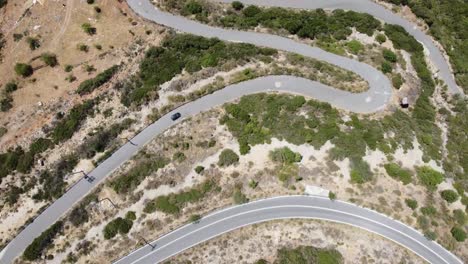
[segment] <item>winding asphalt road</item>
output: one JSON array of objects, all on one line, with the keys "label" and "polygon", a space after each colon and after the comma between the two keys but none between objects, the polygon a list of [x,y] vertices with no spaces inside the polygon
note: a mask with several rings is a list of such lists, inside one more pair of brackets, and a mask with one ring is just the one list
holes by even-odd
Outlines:
[{"label": "winding asphalt road", "polygon": [[[169,117],[175,112],[180,112],[184,118],[210,109],[215,106],[228,102],[247,94],[269,91],[284,91],[306,95],[328,102],[337,107],[360,113],[368,113],[377,111],[386,105],[391,95],[392,90],[389,80],[380,72],[368,65],[347,58],[341,57],[307,45],[298,43],[282,37],[250,32],[242,32],[215,28],[156,10],[147,0],[129,0],[128,3],[137,14],[156,22],[174,28],[178,30],[208,37],[217,37],[224,40],[244,42],[293,52],[325,61],[357,73],[369,83],[370,89],[364,93],[352,94],[329,87],[322,84],[301,78],[286,76],[274,76],[264,77],[234,85],[229,86],[221,90],[189,103],[173,111],[146,128],[88,174],[96,178],[92,184],[82,180],[77,183],[60,198],[44,211],[0,252],[0,263],[4,264],[11,263],[13,259],[20,255],[31,242],[56,221],[122,164],[133,156],[147,143],[168,128],[179,122],[172,122]],[[293,217],[297,212],[297,206],[290,204],[285,207],[279,207],[275,204],[261,214],[257,211],[244,214],[250,216],[251,222],[255,219],[262,221],[275,218],[274,215],[285,217]],[[304,210],[304,205],[300,211],[306,211],[303,216],[297,215],[299,217],[323,216],[325,220],[327,215],[332,221],[334,214],[339,219],[339,210],[333,213],[311,208]],[[422,252],[423,256],[427,257],[431,262],[438,263],[439,259],[429,252]],[[356,226],[371,230],[367,222],[355,221]],[[412,251],[419,252],[418,242],[407,243]],[[368,213],[375,223],[383,220],[374,213]],[[392,239],[391,231],[388,230],[380,234]],[[438,248],[438,254],[451,255],[448,251]],[[316,2],[337,3],[342,1],[329,0]],[[308,1],[291,0],[291,2],[307,4]],[[449,263],[458,263],[454,256]],[[250,205],[235,210],[248,209]],[[180,246],[187,245],[189,241],[183,242]],[[357,10],[371,13],[372,10]],[[412,236],[413,240],[422,238]],[[234,226],[239,221],[230,223]],[[270,1],[264,3],[273,3],[278,1]],[[287,208],[282,211],[277,208]],[[445,81],[451,86],[450,81]]]},{"label": "winding asphalt road", "polygon": [[148,264],[159,263],[180,252],[219,235],[244,226],[277,219],[305,218],[326,220],[355,226],[383,236],[409,249],[429,262],[435,264],[449,264],[462,263],[459,259],[436,243],[428,240],[420,233],[402,223],[391,219],[374,211],[359,207],[349,203],[331,200],[326,197],[310,196],[285,196],[261,200],[215,212],[203,218],[199,222],[186,225],[152,242],[154,249],[150,246],[144,246],[115,262],[115,264]]}]

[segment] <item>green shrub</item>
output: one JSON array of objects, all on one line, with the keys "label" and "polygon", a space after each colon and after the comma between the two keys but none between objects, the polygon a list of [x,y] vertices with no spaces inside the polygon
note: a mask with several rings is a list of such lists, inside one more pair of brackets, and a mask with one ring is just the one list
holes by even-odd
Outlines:
[{"label": "green shrub", "polygon": [[91,5],[94,4],[95,1],[93,0],[86,0],[87,4]]},{"label": "green shrub", "polygon": [[399,73],[392,75],[392,84],[396,89],[400,89],[404,82],[402,77],[400,73]]},{"label": "green shrub", "polygon": [[147,213],[152,213],[156,211],[156,210],[161,211],[167,214],[178,214],[184,205],[188,203],[193,203],[198,201],[202,199],[207,193],[213,190],[215,186],[214,182],[209,181],[205,181],[204,183],[198,185],[187,191],[180,192],[175,194],[171,194],[166,196],[160,196],[145,205],[144,212]]},{"label": "green shrub", "polygon": [[397,55],[392,51],[388,49],[383,49],[383,55],[384,59],[390,62],[395,63],[397,60]]},{"label": "green shrub", "polygon": [[384,43],[386,40],[386,38],[384,34],[377,34],[375,38],[377,42],[382,43]]},{"label": "green shrub", "polygon": [[125,216],[125,219],[133,221],[137,220],[136,219],[136,213],[133,211],[128,211]]},{"label": "green shrub", "polygon": [[105,226],[103,231],[105,240],[106,239],[110,239],[114,237],[118,234],[126,234],[129,232],[133,225],[133,221],[128,219],[124,219],[120,217],[118,217],[110,222]]},{"label": "green shrub", "polygon": [[173,156],[173,161],[175,161],[179,162],[179,163],[184,161],[186,158],[185,154],[182,152],[175,152]]},{"label": "green shrub", "polygon": [[232,196],[235,204],[241,204],[249,202],[249,200],[246,196],[242,191],[240,188],[235,188],[235,189]]},{"label": "green shrub", "polygon": [[82,43],[78,43],[80,44],[77,44],[77,48],[78,50],[83,52],[87,52],[89,51],[89,47],[86,45]]},{"label": "green shrub", "polygon": [[117,177],[112,181],[111,180],[110,186],[118,193],[127,193],[132,190],[136,188],[144,179],[152,173],[157,171],[162,168],[166,166],[167,162],[165,158],[159,157],[154,157],[150,159],[138,162],[126,173],[121,175]]},{"label": "green shrub", "polygon": [[96,34],[96,28],[91,26],[91,24],[87,23],[83,23],[81,26],[81,27],[85,33],[89,34],[87,35],[92,35]]},{"label": "green shrub", "polygon": [[368,163],[361,159],[352,159],[350,164],[351,170],[350,174],[351,182],[361,184],[370,181],[372,177],[372,172],[370,171],[370,167]]},{"label": "green shrub", "polygon": [[453,216],[457,223],[462,226],[465,225],[466,221],[467,221],[467,217],[464,211],[460,209],[457,209],[453,211]]},{"label": "green shrub", "polygon": [[40,44],[39,39],[31,37],[27,37],[26,40],[26,41],[28,44],[31,50],[35,50],[40,47]]},{"label": "green shrub", "polygon": [[71,72],[72,71],[74,67],[71,65],[65,65],[64,70],[66,72]]},{"label": "green shrub", "polygon": [[356,40],[352,40],[348,42],[347,41],[346,45],[349,51],[354,54],[358,54],[360,51],[364,49],[364,47],[361,42],[360,42]]},{"label": "green shrub", "polygon": [[336,194],[333,192],[329,191],[328,196],[330,200],[335,200],[336,198]]},{"label": "green shrub", "polygon": [[386,171],[391,177],[399,180],[405,184],[405,185],[411,182],[412,175],[411,171],[401,168],[398,164],[394,163],[387,163],[389,164],[385,164],[384,167]]},{"label": "green shrub", "polygon": [[417,173],[420,180],[422,184],[426,186],[427,188],[431,190],[435,190],[438,184],[439,185],[444,179],[444,177],[442,173],[438,172],[427,166],[424,166],[417,168]]},{"label": "green shrub", "polygon": [[269,155],[271,159],[275,162],[286,164],[291,164],[296,162],[300,162],[302,160],[302,156],[298,153],[294,152],[287,147],[281,147],[283,148],[278,148],[274,150],[270,151]]},{"label": "green shrub", "polygon": [[78,87],[76,92],[81,95],[89,94],[93,91],[106,83],[117,73],[119,69],[119,65],[115,65],[111,67],[100,73],[95,77],[94,78],[83,81]]},{"label": "green shrub", "polygon": [[452,203],[459,199],[458,193],[452,190],[444,190],[440,192],[440,193],[443,199],[449,203]]},{"label": "green shrub", "polygon": [[18,88],[17,84],[13,82],[9,82],[5,85],[5,89],[6,93],[11,93],[17,90]]},{"label": "green shrub", "polygon": [[58,65],[58,61],[56,55],[52,53],[45,53],[41,54],[41,59],[47,66],[54,67],[57,65]]},{"label": "green shrub", "polygon": [[34,154],[38,154],[43,152],[54,145],[52,141],[50,139],[46,138],[39,138],[37,139],[36,139],[30,144],[29,151]]},{"label": "green shrub", "polygon": [[393,69],[391,64],[389,62],[385,61],[383,63],[382,61],[381,67],[381,71],[384,73],[388,73],[392,72]]},{"label": "green shrub", "polygon": [[58,122],[55,127],[51,132],[51,136],[54,142],[54,143],[58,143],[68,139],[74,134],[74,132],[78,130],[81,125],[82,121],[84,121],[88,115],[92,114],[95,102],[90,100],[82,102],[84,103],[75,106],[71,109],[69,114]]},{"label": "green shrub", "polygon": [[436,208],[430,205],[429,206],[421,207],[420,209],[422,214],[430,216],[434,216],[437,212]]},{"label": "green shrub", "polygon": [[285,263],[296,264],[309,263],[338,264],[343,263],[343,258],[341,254],[337,250],[333,249],[325,249],[317,248],[310,246],[300,246],[296,248],[282,248],[277,251],[277,256],[276,263]]},{"label": "green shrub", "polygon": [[242,2],[238,1],[233,1],[231,4],[231,5],[234,9],[238,11],[243,9],[244,8],[244,4]]},{"label": "green shrub", "polygon": [[12,108],[13,106],[12,101],[13,103],[13,98],[11,97],[12,96],[7,94],[7,95],[4,96],[4,98],[0,99],[0,111],[5,112],[6,112]]},{"label": "green shrub", "polygon": [[252,178],[249,182],[249,186],[250,188],[255,189],[258,185],[258,181],[256,181],[253,179]]},{"label": "green shrub", "polygon": [[57,234],[61,232],[63,227],[63,222],[59,221],[50,226],[46,231],[42,232],[40,236],[34,239],[32,243],[26,248],[23,254],[23,259],[30,261],[34,261],[40,259],[42,255],[44,250],[50,246]]},{"label": "green shrub", "polygon": [[465,241],[466,237],[466,233],[462,228],[458,227],[454,227],[451,229],[451,233],[453,237],[454,237],[456,241],[461,242]]},{"label": "green shrub", "polygon": [[199,165],[200,166],[197,166],[194,170],[197,174],[201,174],[204,170],[205,168],[204,167]]},{"label": "green shrub", "polygon": [[194,223],[198,223],[201,219],[202,217],[200,215],[196,214],[192,215],[190,217],[190,222]]},{"label": "green shrub", "polygon": [[262,12],[262,10],[258,7],[254,5],[249,5],[251,6],[246,7],[242,12],[245,17],[253,17]]},{"label": "green shrub", "polygon": [[412,199],[405,199],[405,202],[407,206],[413,210],[415,210],[418,206],[418,202],[416,200]]},{"label": "green shrub", "polygon": [[428,240],[434,241],[437,237],[437,234],[435,232],[431,231],[426,231],[425,230],[424,235]]},{"label": "green shrub", "polygon": [[202,12],[203,11],[203,7],[199,2],[192,0],[190,0],[184,7],[184,11],[190,14],[198,14]]},{"label": "green shrub", "polygon": [[217,164],[221,167],[226,167],[236,163],[239,161],[239,157],[233,150],[229,149],[224,149],[221,153]]},{"label": "green shrub", "polygon": [[31,65],[22,63],[16,63],[14,69],[17,75],[19,75],[23,77],[28,77],[32,75],[34,71]]},{"label": "green shrub", "polygon": [[89,218],[88,212],[87,211],[84,206],[77,206],[79,207],[75,207],[71,212],[68,218],[71,223],[76,227],[77,227],[83,224],[84,223],[88,222]]}]

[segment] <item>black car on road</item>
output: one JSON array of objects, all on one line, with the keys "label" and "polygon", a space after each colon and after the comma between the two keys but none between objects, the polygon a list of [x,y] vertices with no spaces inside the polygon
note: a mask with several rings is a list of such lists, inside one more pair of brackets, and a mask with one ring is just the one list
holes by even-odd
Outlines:
[{"label": "black car on road", "polygon": [[171,114],[171,119],[174,121],[180,118],[181,116],[181,115],[178,111],[176,114],[175,112],[172,116]]}]

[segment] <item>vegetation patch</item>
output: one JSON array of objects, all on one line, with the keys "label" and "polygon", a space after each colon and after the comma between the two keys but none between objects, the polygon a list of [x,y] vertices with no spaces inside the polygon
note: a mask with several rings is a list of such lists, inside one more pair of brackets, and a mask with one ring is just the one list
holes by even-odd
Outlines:
[{"label": "vegetation patch", "polygon": [[438,184],[440,184],[444,179],[444,177],[442,173],[438,172],[427,166],[422,166],[417,169],[417,173],[420,180],[422,184],[426,186],[429,190],[435,190]]},{"label": "vegetation patch", "polygon": [[43,253],[52,243],[54,239],[62,230],[63,226],[63,222],[58,221],[45,231],[38,237],[34,239],[32,243],[26,248],[23,254],[24,259],[29,261],[33,261],[37,260],[41,258]]},{"label": "vegetation patch", "polygon": [[111,67],[100,73],[95,77],[94,78],[83,81],[78,87],[76,92],[81,95],[89,94],[90,93],[101,86],[106,83],[117,73],[119,69],[119,65],[115,65]]},{"label": "vegetation patch", "polygon": [[177,193],[164,196],[160,196],[145,205],[144,212],[147,213],[152,213],[156,211],[160,211],[169,214],[176,214],[180,213],[181,209],[187,204],[196,202],[200,200],[209,192],[215,190],[216,184],[212,181],[208,180],[203,183],[196,186],[187,191]]},{"label": "vegetation patch", "polygon": [[110,186],[119,194],[123,194],[135,189],[144,179],[152,173],[156,172],[160,169],[166,166],[168,162],[164,157],[151,157],[142,161],[138,161],[130,170],[123,174],[119,176],[110,182]]},{"label": "vegetation patch", "polygon": [[121,234],[123,235],[128,233],[131,229],[133,225],[133,221],[134,220],[126,218],[118,217],[117,218],[113,220],[106,225],[103,230],[104,237],[105,239],[109,239],[114,238],[117,234]]},{"label": "vegetation patch", "polygon": [[394,163],[389,163],[384,165],[384,167],[388,175],[395,179],[397,179],[401,181],[405,185],[411,182],[412,178],[412,174],[410,170],[405,169],[401,168],[398,164]]},{"label": "vegetation patch", "polygon": [[[298,264],[306,263],[329,264],[339,264],[344,262],[343,258],[339,251],[332,249],[318,248],[311,246],[300,246],[296,248],[284,248],[278,249],[276,259],[273,263],[281,264],[279,263]],[[259,263],[269,263],[264,261]]]},{"label": "vegetation patch", "polygon": [[233,150],[229,149],[224,149],[219,156],[218,165],[218,166],[222,167],[226,167],[234,164],[238,162],[239,161],[239,157]]},{"label": "vegetation patch", "polygon": [[442,45],[449,56],[457,82],[464,90],[466,95],[468,91],[468,51],[466,48],[468,45],[468,39],[466,36],[466,22],[461,22],[466,20],[466,15],[468,11],[468,7],[464,1],[436,1],[414,0],[384,0],[397,5],[408,5],[415,14],[426,22],[429,27],[429,33],[433,35]]},{"label": "vegetation patch", "polygon": [[210,39],[187,34],[176,34],[168,37],[164,40],[161,47],[151,47],[146,53],[144,58],[140,64],[139,73],[134,76],[128,81],[117,86],[122,92],[121,102],[126,106],[143,104],[150,100],[158,97],[157,93],[160,85],[170,80],[184,70],[190,73],[196,72],[206,67],[217,67],[229,61],[243,61],[247,62],[259,56],[270,56],[277,53],[275,50],[267,48],[260,48],[253,45],[240,43],[227,43],[214,38]]}]

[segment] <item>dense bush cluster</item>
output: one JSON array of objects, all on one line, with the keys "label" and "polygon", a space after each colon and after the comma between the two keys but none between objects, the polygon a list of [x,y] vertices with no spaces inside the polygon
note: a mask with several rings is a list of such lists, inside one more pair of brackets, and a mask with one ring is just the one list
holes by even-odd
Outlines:
[{"label": "dense bush cluster", "polygon": [[23,259],[30,261],[34,261],[40,259],[44,250],[50,246],[57,234],[61,232],[63,227],[63,222],[59,221],[53,225],[45,231],[38,237],[34,239],[32,243],[27,247],[23,254]]},{"label": "dense bush cluster", "polygon": [[428,24],[430,33],[443,45],[450,58],[454,71],[455,76],[458,84],[463,87],[466,94],[468,91],[468,49],[465,48],[468,46],[468,34],[466,28],[468,28],[468,23],[466,20],[468,13],[468,6],[465,1],[451,0],[440,1],[426,0],[385,0],[398,5],[408,5],[414,13]]},{"label": "dense bush cluster", "polygon": [[110,182],[110,186],[118,193],[127,193],[132,190],[136,188],[144,179],[152,173],[157,171],[162,168],[165,167],[168,161],[162,157],[153,157],[137,162],[129,171],[124,174],[120,175]]},{"label": "dense bush cluster", "polygon": [[405,169],[401,168],[398,164],[394,163],[389,163],[384,165],[384,167],[389,176],[396,179],[400,180],[405,185],[411,182],[412,180],[412,174],[410,170]]},{"label": "dense bush cluster", "polygon": [[133,225],[133,221],[131,218],[125,217],[127,218],[118,217],[117,218],[113,220],[106,225],[103,230],[104,238],[106,239],[110,239],[114,237],[118,234],[126,234],[129,232]]},{"label": "dense bush cluster", "polygon": [[294,152],[290,149],[287,147],[281,147],[283,148],[278,148],[274,150],[270,151],[269,155],[272,160],[276,162],[281,163],[291,164],[296,162],[300,162],[302,160],[302,156],[298,153]]},{"label": "dense bush cluster", "polygon": [[216,186],[213,181],[208,180],[203,183],[196,186],[190,189],[190,190],[164,196],[160,196],[145,205],[144,212],[147,213],[151,213],[157,210],[163,212],[167,214],[178,214],[183,207],[188,203],[196,202],[200,200],[209,192],[214,190]]},{"label": "dense bush cluster", "polygon": [[211,39],[185,34],[177,34],[168,37],[164,40],[161,47],[151,47],[146,53],[144,58],[140,64],[139,73],[128,81],[115,87],[122,91],[121,101],[126,106],[142,104],[154,98],[157,98],[157,92],[161,84],[170,80],[175,76],[185,70],[192,73],[200,70],[206,67],[216,67],[230,60],[239,61],[248,61],[258,56],[273,55],[277,51],[266,48],[260,48],[249,44],[235,43],[226,43],[216,39]]},{"label": "dense bush cluster", "polygon": [[97,88],[98,88],[109,81],[118,71],[119,67],[118,65],[115,65],[111,67],[100,73],[95,77],[94,78],[83,81],[78,87],[76,92],[81,95],[84,95],[90,93]]},{"label": "dense bush cluster", "polygon": [[[343,258],[339,251],[332,249],[325,249],[317,248],[310,246],[298,246],[300,247],[290,249],[286,248],[279,249],[277,252],[277,258],[275,262],[276,263],[300,264],[305,263],[313,263],[334,264],[338,264],[343,263]],[[267,263],[266,261],[262,263]]]},{"label": "dense bush cluster", "polygon": [[87,100],[82,103],[75,106],[70,110],[69,114],[61,119],[55,126],[51,134],[52,139],[55,143],[59,143],[71,138],[74,133],[78,130],[81,125],[82,121],[86,119],[88,115],[91,115],[94,111],[95,102],[92,100]]},{"label": "dense bush cluster", "polygon": [[448,202],[448,203],[452,203],[459,199],[458,193],[452,190],[444,190],[440,193],[442,197],[442,198]]},{"label": "dense bush cluster", "polygon": [[444,180],[444,176],[442,173],[438,172],[427,166],[422,166],[417,169],[417,173],[420,180],[422,184],[426,186],[429,190],[435,190],[438,184],[439,184]]}]

